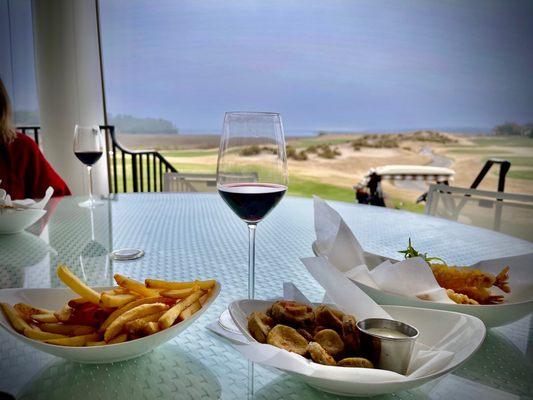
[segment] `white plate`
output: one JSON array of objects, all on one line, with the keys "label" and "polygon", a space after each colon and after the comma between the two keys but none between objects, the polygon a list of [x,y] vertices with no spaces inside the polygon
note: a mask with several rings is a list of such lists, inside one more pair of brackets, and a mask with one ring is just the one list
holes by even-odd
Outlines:
[{"label": "white plate", "polygon": [[[367,370],[356,368],[347,368],[318,365],[316,372],[311,377],[291,371],[284,371],[297,376],[310,385],[324,391],[341,395],[364,396],[371,396],[395,392],[416,387],[451,372],[469,359],[481,345],[485,337],[486,329],[483,323],[477,318],[467,315],[447,311],[394,306],[382,306],[393,318],[415,326],[420,332],[419,341],[427,346],[439,348],[439,342],[448,335],[453,334],[453,339],[446,339],[446,350],[453,352],[453,358],[443,369],[428,375],[400,381],[370,381],[366,375]],[[247,316],[253,311],[264,311],[274,302],[258,300],[240,300],[233,302],[229,305],[229,310],[236,324],[246,337],[254,341],[247,329]],[[353,372],[359,369],[360,377]]]},{"label": "white plate", "polygon": [[[60,346],[49,344],[28,338],[14,330],[2,312],[0,312],[0,325],[12,335],[38,350],[73,361],[92,364],[116,362],[135,358],[150,351],[178,335],[192,324],[209,308],[220,292],[221,285],[217,282],[211,296],[201,309],[191,317],[169,328],[145,337],[117,344],[89,347],[74,347]],[[32,305],[54,310],[59,309],[65,305],[68,301],[77,296],[68,288],[43,288],[35,289],[15,288],[0,290],[0,302],[5,302],[13,305],[19,302],[24,302]],[[95,288],[100,291],[112,289],[108,288]]]},{"label": "white plate", "polygon": [[[533,284],[531,270],[532,266],[517,262],[517,265],[510,265],[509,278],[509,284],[511,288],[511,293],[505,295],[505,301],[500,304],[480,305],[448,304],[414,298],[410,298],[376,289],[361,283],[354,281],[363,291],[379,304],[386,304],[444,310],[464,313],[479,318],[490,328],[505,325],[521,319],[533,311]],[[485,271],[495,274],[499,273],[505,264],[505,258],[491,264]],[[389,258],[365,252],[365,256],[376,257],[383,262]],[[312,245],[313,251],[317,257],[321,255],[315,241]],[[368,263],[369,270],[377,266],[379,263]],[[399,260],[389,259],[394,262]]]},{"label": "white plate", "polygon": [[11,234],[20,232],[31,226],[46,214],[47,210],[37,209],[26,209],[22,210],[14,209],[3,209],[0,213],[0,234]]}]

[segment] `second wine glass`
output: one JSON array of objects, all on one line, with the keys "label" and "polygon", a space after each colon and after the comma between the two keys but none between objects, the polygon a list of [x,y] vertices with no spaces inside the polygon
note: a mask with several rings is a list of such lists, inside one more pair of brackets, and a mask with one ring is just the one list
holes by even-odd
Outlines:
[{"label": "second wine glass", "polygon": [[101,132],[98,126],[82,126],[76,125],[74,135],[74,143],[73,147],[75,155],[81,162],[87,166],[89,187],[89,199],[86,201],[79,204],[78,206],[92,208],[104,204],[100,201],[94,200],[93,196],[92,179],[92,167],[102,156],[104,149],[104,145]]},{"label": "second wine glass", "polygon": [[287,190],[288,178],[287,161],[284,134],[281,117],[278,113],[229,112],[225,114],[217,166],[217,187],[221,196],[231,209],[248,225],[249,235],[248,279],[248,298],[253,300],[255,293],[255,234],[257,225],[279,202]]}]

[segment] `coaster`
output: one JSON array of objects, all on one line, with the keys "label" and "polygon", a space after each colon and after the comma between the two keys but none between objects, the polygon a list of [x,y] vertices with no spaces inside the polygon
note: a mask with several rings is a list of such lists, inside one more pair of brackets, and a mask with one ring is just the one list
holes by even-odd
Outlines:
[{"label": "coaster", "polygon": [[113,260],[122,261],[132,260],[140,258],[144,256],[144,251],[139,249],[120,249],[114,251],[110,253],[110,256]]}]

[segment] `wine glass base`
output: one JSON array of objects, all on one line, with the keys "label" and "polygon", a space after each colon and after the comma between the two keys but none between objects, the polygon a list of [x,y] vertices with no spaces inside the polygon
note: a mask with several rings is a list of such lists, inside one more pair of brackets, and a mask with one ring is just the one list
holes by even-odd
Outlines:
[{"label": "wine glass base", "polygon": [[218,322],[221,327],[226,330],[232,333],[238,334],[242,334],[238,327],[235,324],[230,314],[228,309],[227,309],[219,316],[219,320]]},{"label": "wine glass base", "polygon": [[104,202],[97,200],[86,200],[86,201],[79,203],[78,204],[79,207],[86,208],[94,208],[100,206],[104,204]]}]

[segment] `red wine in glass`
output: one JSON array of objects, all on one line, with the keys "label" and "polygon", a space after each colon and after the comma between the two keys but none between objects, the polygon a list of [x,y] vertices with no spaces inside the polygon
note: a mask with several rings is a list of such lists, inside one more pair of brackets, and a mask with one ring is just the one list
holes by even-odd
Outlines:
[{"label": "red wine in glass", "polygon": [[235,183],[233,184],[227,184],[219,185],[218,190],[221,196],[231,209],[244,221],[251,224],[259,223],[279,202],[288,188],[284,185],[279,184],[257,183]]},{"label": "red wine in glass", "polygon": [[80,161],[84,164],[88,166],[91,166],[97,162],[101,157],[103,153],[102,151],[75,151],[75,154]]}]

